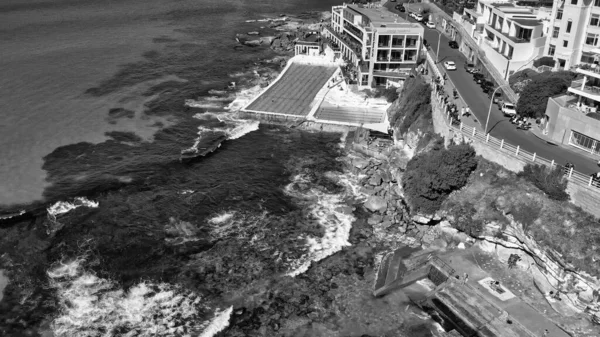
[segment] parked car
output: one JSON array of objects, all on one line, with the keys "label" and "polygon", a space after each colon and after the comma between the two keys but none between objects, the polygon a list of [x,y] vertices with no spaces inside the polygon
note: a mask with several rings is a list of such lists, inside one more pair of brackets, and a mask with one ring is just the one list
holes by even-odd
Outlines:
[{"label": "parked car", "polygon": [[428,28],[435,29],[436,27],[435,23],[431,21],[427,21],[426,25]]},{"label": "parked car", "polygon": [[405,12],[405,8],[404,6],[399,4],[400,5],[396,5],[395,8],[395,9],[400,11],[401,12]]},{"label": "parked car", "polygon": [[445,62],[444,63],[444,67],[448,70],[456,70],[456,65],[454,61],[447,61]]},{"label": "parked car", "polygon": [[[502,99],[502,92],[498,91],[497,90],[493,98],[493,103],[499,104],[498,105],[500,109],[501,107],[501,105],[505,102]],[[491,95],[492,94],[488,95],[491,96]]]},{"label": "parked car", "polygon": [[475,68],[474,64],[466,62],[465,61],[465,66],[464,66],[466,71],[470,73],[475,69]]},{"label": "parked car", "polygon": [[459,47],[457,42],[455,41],[449,41],[449,46],[454,49],[458,49]]},{"label": "parked car", "polygon": [[513,116],[517,114],[516,111],[515,106],[511,103],[507,102],[503,102],[505,103],[502,103],[502,106],[501,110],[505,116]]},{"label": "parked car", "polygon": [[414,15],[415,20],[419,22],[422,22],[424,18],[421,14],[418,13]]}]

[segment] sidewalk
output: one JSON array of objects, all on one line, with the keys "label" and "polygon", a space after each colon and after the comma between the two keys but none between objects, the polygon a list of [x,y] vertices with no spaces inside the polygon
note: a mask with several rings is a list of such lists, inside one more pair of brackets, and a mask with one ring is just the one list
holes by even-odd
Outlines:
[{"label": "sidewalk", "polygon": [[[477,129],[479,131],[483,132],[483,128],[473,113],[472,108],[470,116],[460,116],[461,109],[469,107],[468,106],[459,91],[456,100],[453,96],[453,90],[455,87],[448,75],[447,78],[444,82],[443,91],[448,98],[447,103],[456,105],[459,113],[459,120],[464,124]],[[424,78],[435,87],[435,83],[432,77],[433,72],[430,72],[430,75],[424,75]],[[438,63],[437,66],[441,73],[444,74],[446,73],[446,69]],[[432,51],[427,51],[435,58],[435,53]]]}]

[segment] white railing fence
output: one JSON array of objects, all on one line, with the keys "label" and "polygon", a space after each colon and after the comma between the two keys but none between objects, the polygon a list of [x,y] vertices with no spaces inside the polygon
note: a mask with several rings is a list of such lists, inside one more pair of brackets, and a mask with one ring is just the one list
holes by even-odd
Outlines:
[{"label": "white railing fence", "polygon": [[469,139],[485,144],[495,150],[511,156],[526,163],[542,165],[552,168],[559,167],[563,170],[565,177],[569,182],[585,187],[595,188],[600,188],[600,179],[596,180],[591,176],[575,171],[572,167],[568,168],[554,161],[539,156],[535,153],[531,153],[522,149],[518,146],[511,145],[503,139],[498,139],[475,128],[464,124],[452,116],[448,107],[443,100],[443,94],[440,92],[436,92],[435,95],[437,108],[445,114],[444,119],[446,123],[452,130],[461,134]]}]

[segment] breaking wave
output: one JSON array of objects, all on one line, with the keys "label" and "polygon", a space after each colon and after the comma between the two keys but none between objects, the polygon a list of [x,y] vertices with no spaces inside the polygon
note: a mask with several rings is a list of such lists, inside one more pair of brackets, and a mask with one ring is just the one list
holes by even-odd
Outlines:
[{"label": "breaking wave", "polygon": [[[308,206],[309,211],[324,230],[324,234],[321,238],[311,237],[305,237],[308,250],[302,257],[293,262],[288,275],[293,277],[303,273],[309,268],[312,262],[321,260],[350,245],[349,239],[351,227],[355,219],[352,213],[352,209],[344,201],[344,194],[335,194],[327,193],[313,187],[299,191],[295,186],[309,186],[309,179],[300,174],[293,177],[292,182],[285,187],[285,192],[290,195],[300,199],[309,200],[314,200]],[[351,178],[346,177],[343,179],[339,179],[338,182],[345,186],[347,190],[351,195],[353,190],[348,183]]]},{"label": "breaking wave", "polygon": [[164,283],[140,282],[125,292],[116,282],[95,275],[84,268],[85,258],[81,258],[66,262],[61,262],[47,272],[51,286],[57,293],[60,307],[58,316],[54,319],[51,325],[52,332],[58,337],[89,336],[101,336],[105,337],[120,336],[197,336],[210,337],[227,327],[231,308],[220,311],[215,311],[205,304],[202,298],[191,292],[176,286]]},{"label": "breaking wave", "polygon": [[76,197],[72,202],[60,201],[54,204],[47,208],[48,215],[52,217],[56,217],[58,215],[64,214],[76,208],[84,206],[84,207],[97,208],[99,205],[99,203],[94,201],[89,200],[83,197]]}]

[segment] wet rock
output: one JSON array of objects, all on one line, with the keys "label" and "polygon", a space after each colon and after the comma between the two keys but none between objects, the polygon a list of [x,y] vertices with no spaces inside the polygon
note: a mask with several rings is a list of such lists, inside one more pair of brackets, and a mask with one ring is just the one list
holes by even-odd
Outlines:
[{"label": "wet rock", "polygon": [[248,40],[250,41],[245,41],[243,44],[247,46],[254,47],[260,46],[262,43],[262,41],[260,40]]},{"label": "wet rock", "polygon": [[246,34],[251,35],[259,35],[259,32],[255,31],[251,31],[253,32],[249,32]]},{"label": "wet rock", "polygon": [[381,176],[377,173],[375,173],[369,180],[369,184],[374,186],[378,186],[381,185],[382,181],[383,181]]},{"label": "wet rock", "polygon": [[412,220],[416,223],[421,224],[425,224],[423,225],[430,223],[432,219],[433,218],[421,215],[416,215],[412,217]]},{"label": "wet rock", "polygon": [[355,158],[353,161],[353,166],[362,170],[362,169],[366,168],[369,164],[369,161],[365,159],[361,158]]},{"label": "wet rock", "polygon": [[369,216],[368,223],[370,225],[375,225],[380,223],[381,221],[382,223],[382,216],[377,214],[373,214],[370,218]]},{"label": "wet rock", "polygon": [[367,200],[364,205],[367,209],[373,212],[381,211],[385,211],[387,208],[387,204],[386,200],[380,197],[376,196],[369,196]]}]

